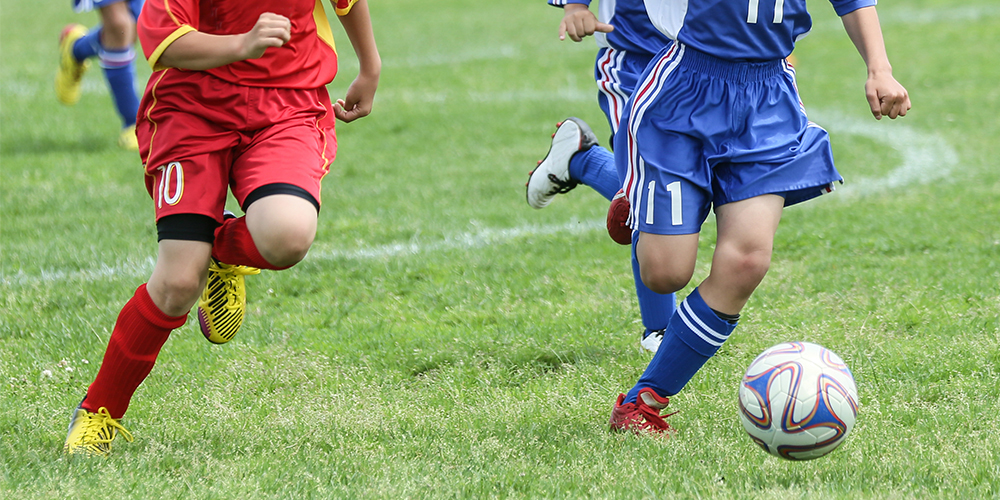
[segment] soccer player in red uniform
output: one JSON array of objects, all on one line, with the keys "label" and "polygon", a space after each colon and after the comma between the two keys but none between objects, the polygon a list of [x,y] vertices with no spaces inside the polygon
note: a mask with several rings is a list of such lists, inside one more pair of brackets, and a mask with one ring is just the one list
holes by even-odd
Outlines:
[{"label": "soccer player in red uniform", "polygon": [[[132,437],[118,421],[124,415],[134,391],[150,372],[169,333],[184,324],[191,309],[201,295],[198,314],[203,333],[214,342],[227,342],[241,322],[246,303],[242,276],[263,269],[286,269],[304,258],[315,237],[320,200],[320,183],[336,153],[335,118],[348,122],[370,113],[381,67],[366,0],[333,0],[333,5],[359,59],[360,71],[343,98],[332,104],[325,87],[337,73],[337,53],[322,3],[316,0],[265,0],[247,3],[230,0],[147,0],[138,21],[138,36],[153,71],[140,104],[137,135],[146,172],[146,185],[155,205],[159,252],[151,276],[122,308],[96,378],[72,418],[63,451],[70,454],[107,455],[117,433]],[[223,212],[228,188],[246,214],[240,218]]]}]

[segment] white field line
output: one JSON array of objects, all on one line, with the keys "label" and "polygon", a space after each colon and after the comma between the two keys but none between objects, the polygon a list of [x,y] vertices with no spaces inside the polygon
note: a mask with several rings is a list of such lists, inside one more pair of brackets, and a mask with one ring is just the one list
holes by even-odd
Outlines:
[{"label": "white field line", "polygon": [[370,260],[391,257],[405,256],[459,249],[473,249],[505,243],[518,238],[542,236],[549,236],[562,233],[575,234],[583,234],[605,228],[606,224],[604,220],[591,220],[589,221],[573,221],[558,225],[530,225],[504,229],[484,228],[476,233],[466,233],[447,237],[443,240],[428,242],[422,242],[417,239],[406,243],[397,243],[353,250],[324,249],[325,245],[318,245],[308,255],[308,259],[327,260]]},{"label": "white field line", "polygon": [[965,24],[995,17],[1000,17],[1000,7],[995,0],[991,0],[991,4],[968,5],[944,7],[918,8],[902,5],[893,4],[891,8],[886,9],[885,17],[880,9],[879,15],[881,24],[934,24],[957,23]]},{"label": "white field line", "polygon": [[[562,233],[575,234],[585,234],[605,227],[605,221],[600,220],[574,221],[557,225],[530,225],[505,229],[485,228],[479,231],[459,234],[437,241],[426,242],[415,239],[405,243],[396,243],[352,250],[341,250],[324,248],[330,245],[314,244],[306,259],[310,261],[339,260],[373,260],[391,257],[402,257],[458,249],[473,249],[501,244],[518,238],[548,236]],[[113,267],[102,263],[90,269],[74,271],[46,270],[37,275],[30,275],[20,272],[0,278],[0,283],[5,286],[44,284],[56,282],[80,281],[89,282],[122,278],[147,278],[153,269],[154,261],[151,257],[144,260],[131,260]]]},{"label": "white field line", "polygon": [[153,256],[145,259],[128,259],[124,262],[113,266],[103,263],[98,263],[92,268],[74,271],[56,270],[42,270],[39,275],[32,275],[26,274],[19,270],[12,274],[0,277],[0,284],[7,286],[42,284],[75,281],[93,282],[125,277],[148,276],[152,271],[154,263]]},{"label": "white field line", "polygon": [[[863,195],[879,193],[911,184],[919,184],[945,177],[958,162],[958,155],[942,136],[931,133],[922,133],[900,122],[887,123],[849,118],[835,111],[809,112],[811,118],[835,134],[860,135],[870,138],[898,151],[903,159],[902,163],[882,178],[848,178],[846,184],[838,189],[838,197],[847,200]],[[474,249],[501,244],[516,238],[546,236],[562,233],[581,234],[604,229],[606,221],[600,220],[572,221],[559,225],[530,225],[505,229],[484,228],[474,232],[463,233],[437,241],[423,241],[416,239],[406,242],[349,250],[328,249],[326,245],[316,243],[307,258],[311,261],[324,260],[370,260],[391,257],[402,257],[458,249]],[[78,271],[46,270],[37,275],[25,274],[19,270],[11,275],[0,276],[0,283],[4,286],[43,284],[72,281],[90,282],[125,277],[148,277],[153,267],[153,258],[147,258],[114,265],[100,263],[92,268]]]},{"label": "white field line", "polygon": [[[42,84],[37,80],[30,80],[6,78],[0,81],[0,96],[7,97],[12,97],[24,99],[33,98],[43,94],[55,100],[55,94],[50,84]],[[91,76],[87,75],[81,82],[81,94],[86,95],[108,95],[107,85],[103,80],[101,76]]]},{"label": "white field line", "polygon": [[[454,102],[482,104],[532,102],[549,102],[558,101],[596,103],[597,91],[596,86],[581,88],[572,81],[567,81],[565,85],[549,90],[526,89],[497,92],[487,92],[459,89],[448,89],[428,92],[411,90],[406,88],[381,90],[375,99],[381,102],[421,105]],[[24,99],[32,99],[44,94],[51,94],[51,90],[35,81],[19,80],[0,81],[0,96]],[[83,95],[107,95],[108,89],[99,81],[84,80],[81,89]]]},{"label": "white field line", "polygon": [[867,195],[881,193],[913,184],[923,184],[947,177],[959,161],[959,155],[941,135],[917,131],[904,122],[885,118],[879,122],[869,116],[864,119],[850,118],[838,112],[826,110],[815,112],[807,110],[810,118],[833,134],[834,142],[837,135],[856,135],[866,137],[897,152],[902,158],[902,163],[881,177],[875,178],[853,175],[845,176],[845,184],[836,188],[841,198],[847,200],[857,195]]},{"label": "white field line", "polygon": [[551,90],[535,90],[529,89],[498,92],[484,92],[454,89],[429,92],[417,91],[405,89],[388,90],[379,94],[376,99],[381,102],[399,103],[409,105],[441,104],[458,102],[465,103],[486,104],[532,102],[549,102],[558,101],[592,103],[596,103],[597,91],[596,87],[584,89],[577,88],[574,84]]},{"label": "white field line", "polygon": [[[908,6],[901,6],[896,2],[885,2],[878,6],[880,22],[882,26],[893,25],[962,24],[1000,16],[1000,6],[994,3],[988,4],[919,8]],[[523,52],[520,47],[510,44],[493,47],[474,47],[454,52],[429,52],[405,56],[383,55],[383,68],[417,68],[447,65],[457,65],[470,62],[521,58],[527,53],[538,54],[538,47],[533,47]],[[357,61],[351,57],[341,62],[341,71],[351,74],[357,73]],[[814,27],[814,29],[843,31],[843,23],[838,19]],[[557,43],[544,48],[558,47]]]},{"label": "white field line", "polygon": [[[445,65],[453,65],[477,61],[486,61],[502,59],[513,59],[521,57],[520,49],[512,45],[501,45],[503,46],[480,47],[457,52],[435,52],[417,54],[400,58],[389,56],[383,62],[383,67],[394,68],[398,67],[407,68],[415,68]],[[351,60],[354,67],[356,72],[357,63]]]},{"label": "white field line", "polygon": [[[879,7],[880,22],[883,26],[897,24],[918,25],[956,23],[967,23],[1000,16],[1000,5],[989,4],[935,8],[915,8],[907,6]],[[448,65],[457,65],[469,62],[519,58],[523,56],[520,49],[512,44],[503,46],[470,48],[459,52],[418,54],[396,57],[387,54],[383,59],[383,68],[403,68],[407,69]],[[0,96],[32,98],[43,92],[52,93],[49,87],[43,88],[35,82],[7,79],[0,82]],[[81,94],[90,95],[106,95],[108,90],[99,72],[93,72],[82,79]],[[544,92],[528,93],[519,97],[516,91],[501,97],[499,101],[547,99]],[[340,64],[340,71],[346,74],[357,73],[357,62],[350,58],[346,58]],[[815,25],[813,30],[843,30],[842,23],[838,20]],[[494,102],[490,95],[477,96],[467,93],[473,102]],[[440,102],[447,93],[437,93],[438,97],[430,96],[429,102]],[[565,93],[554,92],[556,99],[570,100]],[[594,92],[589,92],[585,99],[594,99]],[[381,91],[377,97],[384,98],[386,91]],[[462,97],[461,92],[454,97]]]},{"label": "white field line", "polygon": [[[880,24],[884,27],[895,25],[930,25],[959,24],[966,25],[971,22],[976,22],[990,18],[1000,17],[1000,5],[992,4],[966,5],[962,6],[918,8],[907,6],[902,6],[886,2],[877,6]],[[813,31],[844,31],[843,23],[838,19],[814,25]]]}]

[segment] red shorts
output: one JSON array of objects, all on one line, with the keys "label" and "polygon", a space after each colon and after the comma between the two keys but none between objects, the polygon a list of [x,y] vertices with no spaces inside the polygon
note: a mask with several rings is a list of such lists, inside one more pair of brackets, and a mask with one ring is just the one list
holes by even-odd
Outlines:
[{"label": "red shorts", "polygon": [[235,85],[202,72],[186,72],[170,69],[152,76],[141,103],[136,131],[146,175],[146,185],[155,205],[156,220],[172,214],[201,214],[221,222],[229,187],[242,208],[248,194],[263,186],[273,184],[290,184],[306,191],[319,203],[321,180],[328,171],[336,152],[335,118],[326,88],[306,89],[259,88]]}]

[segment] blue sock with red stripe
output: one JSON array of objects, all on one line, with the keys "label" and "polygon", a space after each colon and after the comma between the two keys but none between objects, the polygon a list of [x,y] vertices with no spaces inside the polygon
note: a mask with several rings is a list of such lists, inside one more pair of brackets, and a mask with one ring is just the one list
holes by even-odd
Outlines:
[{"label": "blue sock with red stripe", "polygon": [[613,153],[604,147],[595,145],[584,151],[578,152],[571,157],[569,164],[569,176],[589,186],[610,201],[621,187],[621,182],[619,181]]},{"label": "blue sock with red stripe", "polygon": [[108,83],[111,95],[124,127],[135,125],[139,106],[139,101],[135,83],[136,77],[135,59],[136,55],[132,47],[121,49],[107,49],[102,47],[99,53],[100,63]]},{"label": "blue sock with red stripe", "polygon": [[100,38],[103,27],[99,25],[93,28],[85,35],[77,40],[73,46],[73,55],[78,61],[82,62],[89,58],[97,56],[100,49]]},{"label": "blue sock with red stripe", "polygon": [[714,355],[736,327],[736,323],[731,323],[722,319],[703,301],[697,288],[679,306],[669,322],[658,350],[637,383],[627,394],[624,402],[635,402],[641,388],[652,388],[659,396],[671,396],[678,393],[707,361]]}]

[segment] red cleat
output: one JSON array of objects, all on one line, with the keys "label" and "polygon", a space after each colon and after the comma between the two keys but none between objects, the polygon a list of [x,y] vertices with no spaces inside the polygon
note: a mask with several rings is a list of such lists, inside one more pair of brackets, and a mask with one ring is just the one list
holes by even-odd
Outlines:
[{"label": "red cleat", "polygon": [[[622,403],[626,395],[620,394],[614,407],[609,423],[610,431],[629,431],[639,434],[647,433],[667,435],[676,431],[664,419],[659,413],[669,404],[669,398],[658,396],[651,388],[644,388],[639,391],[639,396],[634,403]],[[664,416],[669,417],[675,413]]]}]

